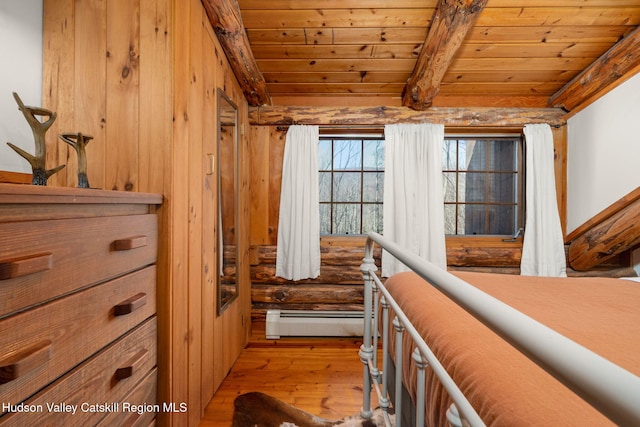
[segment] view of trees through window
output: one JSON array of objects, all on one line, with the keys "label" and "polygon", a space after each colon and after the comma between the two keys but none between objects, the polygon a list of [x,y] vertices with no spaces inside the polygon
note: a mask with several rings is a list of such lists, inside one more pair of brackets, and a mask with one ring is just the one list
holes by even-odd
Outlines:
[{"label": "view of trees through window", "polygon": [[318,151],[319,172],[320,230],[321,234],[365,234],[370,231],[382,232],[382,212],[384,173],[384,141],[382,136],[344,137],[333,137],[321,136]]},{"label": "view of trees through window", "polygon": [[[443,146],[443,180],[445,223],[445,233],[452,235],[512,235],[521,224],[523,183],[521,178],[522,150],[520,135],[501,137],[446,137]],[[325,235],[365,234],[370,231],[383,232],[384,137],[380,135],[350,136],[338,136],[320,135],[318,156],[319,170],[320,232]]]}]

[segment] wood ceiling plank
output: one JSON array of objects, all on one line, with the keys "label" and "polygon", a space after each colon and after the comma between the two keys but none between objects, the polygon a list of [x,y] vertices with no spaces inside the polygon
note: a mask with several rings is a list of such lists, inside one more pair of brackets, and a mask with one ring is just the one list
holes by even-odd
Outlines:
[{"label": "wood ceiling plank", "polygon": [[310,59],[308,58],[320,59],[337,58],[342,59],[393,58],[416,59],[421,45],[411,44],[377,45],[367,43],[360,45],[316,45],[310,46],[288,45],[265,45],[255,50],[255,57],[258,59]]},{"label": "wood ceiling plank", "polygon": [[[299,72],[374,72],[378,71],[397,72],[405,72],[414,68],[415,60],[409,59],[314,59],[307,60],[301,59],[262,59],[256,61],[262,73],[289,72],[294,71]],[[550,70],[575,70],[580,71],[590,64],[593,59],[575,58],[488,58],[481,61],[476,59],[458,58],[452,63],[448,70],[450,72],[481,71],[493,71],[510,70],[517,71]]]},{"label": "wood ceiling plank", "polygon": [[[363,94],[373,95],[378,94],[399,94],[402,90],[405,83],[273,83],[268,85],[270,93],[274,95],[291,94],[306,94],[310,95],[317,94],[350,94],[354,95]],[[555,83],[548,82],[530,83],[501,83],[464,83],[452,84],[442,83],[439,93],[443,95],[455,95],[466,94],[474,96],[499,94],[503,96],[518,95],[522,96],[529,95],[550,96],[563,86],[563,82]]]},{"label": "wood ceiling plank", "polygon": [[360,59],[289,59],[285,60],[281,59],[263,59],[257,61],[259,67],[263,73],[276,72],[285,72],[294,70],[297,72],[355,72],[386,71],[404,71],[411,70],[415,64],[415,60],[409,59],[370,59],[368,60]]},{"label": "wood ceiling plank", "polygon": [[550,25],[554,26],[601,25],[630,25],[635,26],[640,24],[640,4],[633,7],[564,7],[560,6],[548,7],[487,7],[479,17],[476,26],[537,26]]},{"label": "wood ceiling plank", "polygon": [[322,9],[300,10],[242,10],[242,19],[246,28],[254,29],[267,28],[321,28],[344,27],[428,27],[434,8],[406,9],[388,8],[390,9],[347,9]]},{"label": "wood ceiling plank", "polygon": [[600,56],[611,47],[611,43],[585,43],[581,42],[549,43],[466,43],[459,48],[458,53],[458,57],[472,58],[507,58],[516,57],[529,58],[552,57],[577,58],[591,58],[594,60]]},{"label": "wood ceiling plank", "polygon": [[484,94],[499,94],[503,96],[514,95],[544,95],[549,96],[554,93],[563,86],[562,82],[552,83],[554,82],[542,82],[538,83],[460,83],[454,84],[442,83],[440,86],[440,94],[444,95],[461,94],[479,95]]},{"label": "wood ceiling plank", "polygon": [[453,61],[448,70],[450,72],[458,72],[474,70],[477,71],[490,71],[511,70],[515,71],[556,70],[581,71],[590,64],[593,60],[592,58],[486,58],[481,61],[471,58],[460,58]]},{"label": "wood ceiling plank", "polygon": [[[304,28],[290,28],[268,29],[255,29],[247,28],[246,31],[248,37],[251,45],[255,47],[264,44],[286,44],[290,45],[303,44],[307,44],[307,38]],[[331,37],[328,37],[327,45],[331,43]]]},{"label": "wood ceiling plank", "polygon": [[304,73],[291,72],[287,73],[264,73],[267,83],[376,83],[405,82],[411,74],[407,71],[405,72],[376,72],[364,73],[350,72],[318,73],[314,72]]},{"label": "wood ceiling plank", "polygon": [[271,94],[319,94],[328,93],[335,94],[339,93],[348,94],[399,94],[404,86],[404,83],[315,83],[304,83],[300,84],[284,83],[273,83],[268,85]]},{"label": "wood ceiling plank", "polygon": [[[264,76],[268,84],[273,83],[373,83],[406,82],[411,72],[370,72],[366,73],[348,72],[327,73],[313,72],[305,73],[289,72],[281,73],[265,73]],[[518,72],[510,70],[503,71],[451,73],[444,74],[443,83],[480,83],[484,82],[493,83],[530,83],[534,82],[539,83],[548,82],[563,83],[577,75],[579,71],[564,71],[554,70],[532,71],[527,70]]]},{"label": "wood ceiling plank", "polygon": [[505,43],[510,42],[514,43],[529,42],[575,42],[577,41],[591,43],[616,43],[623,36],[635,28],[627,25],[592,25],[587,27],[583,26],[544,26],[532,27],[506,26],[498,27],[480,26],[476,25],[473,29],[469,31],[466,42],[475,43],[479,42],[496,43]]},{"label": "wood ceiling plank", "polygon": [[[366,59],[371,58],[376,59],[393,58],[416,59],[422,47],[422,43],[408,44],[379,44],[361,43],[363,44],[340,45],[264,45],[254,51],[255,59]],[[467,43],[461,46],[456,56],[460,58],[510,58],[514,57],[529,58],[556,57],[573,58],[590,58],[594,61],[611,47],[611,43],[541,43]]]},{"label": "wood ceiling plank", "polygon": [[[242,10],[242,17],[245,27],[249,29],[290,28],[374,27],[428,27],[435,8],[426,8],[404,9],[399,8],[377,9],[370,8],[362,9],[353,8],[347,9],[302,9],[298,10],[252,9]],[[476,26],[509,26],[513,27],[535,26],[628,25],[635,26],[640,24],[640,5],[622,7],[500,7],[487,7],[479,17]]]},{"label": "wood ceiling plank", "polygon": [[444,77],[442,83],[480,83],[484,82],[491,83],[504,82],[502,83],[545,82],[553,82],[558,83],[565,82],[579,73],[579,71],[549,70],[540,70],[536,71],[524,70],[520,71],[508,70],[484,71],[448,72]]},{"label": "wood ceiling plank", "polygon": [[[247,33],[252,46],[276,44],[298,45],[296,44],[322,45],[327,44],[331,45],[352,44],[356,41],[362,41],[368,43],[408,44],[424,42],[427,32],[427,27],[391,28],[332,28],[314,29],[294,28],[272,29],[247,29]],[[609,26],[596,25],[592,26],[578,26],[498,27],[476,26],[467,33],[466,43],[516,43],[531,42],[566,43],[579,41],[589,43],[616,43],[626,34],[632,31],[635,27],[627,25],[619,25]]]}]

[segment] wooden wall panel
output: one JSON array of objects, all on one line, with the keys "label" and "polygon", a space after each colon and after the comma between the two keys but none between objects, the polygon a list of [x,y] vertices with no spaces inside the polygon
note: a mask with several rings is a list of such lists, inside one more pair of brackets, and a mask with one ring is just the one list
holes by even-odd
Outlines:
[{"label": "wooden wall panel", "polygon": [[[105,90],[106,74],[106,2],[102,1],[92,2],[76,2],[75,15],[82,18],[75,21],[75,28],[74,101],[74,115],[72,128],[62,130],[66,132],[81,132],[94,138],[86,147],[87,159],[87,174],[90,185],[94,187],[101,187],[104,180],[104,161],[106,150],[105,126],[106,110],[106,94]],[[67,159],[66,178],[67,186],[77,186],[77,156],[74,150],[67,147],[69,154]]]},{"label": "wooden wall panel", "polygon": [[[191,35],[186,29],[190,28],[190,11],[193,1],[188,1],[174,9],[174,34],[173,83],[174,89],[173,106],[174,112],[174,122],[171,166],[172,164],[172,199],[173,211],[171,217],[170,229],[172,246],[170,255],[172,291],[170,300],[175,303],[171,308],[171,341],[168,349],[171,353],[171,376],[169,380],[171,384],[171,401],[189,402],[189,374],[183,369],[189,366],[189,351],[190,331],[188,307],[189,297],[189,227],[189,194],[188,190],[189,150],[189,80],[190,68],[189,63]],[[188,425],[188,414],[171,414],[172,425]]]},{"label": "wooden wall panel", "polygon": [[[47,151],[46,160],[47,168],[51,168],[62,164],[66,164],[69,151],[67,145],[58,139],[58,134],[74,128],[73,113],[75,107],[73,98],[75,83],[74,73],[75,45],[75,29],[74,0],[44,0],[43,4],[44,10],[48,12],[43,14],[43,31],[46,36],[43,46],[43,88],[42,107],[57,113],[57,119],[46,133],[46,143]],[[57,186],[67,186],[67,176],[68,170],[63,170],[49,178],[48,185]]]},{"label": "wooden wall panel", "polygon": [[172,106],[173,87],[170,83],[172,76],[173,37],[171,0],[140,0],[140,92],[139,101],[140,109],[139,120],[138,167],[139,187],[149,192],[164,192],[168,190],[169,153],[171,148],[173,111]]},{"label": "wooden wall panel", "polygon": [[214,341],[214,325],[216,314],[216,286],[218,262],[217,253],[211,242],[218,240],[218,228],[213,219],[217,210],[218,189],[216,176],[217,144],[216,113],[216,85],[217,73],[215,47],[211,41],[216,38],[210,26],[206,25],[204,29],[206,33],[203,39],[203,51],[213,50],[214,54],[209,53],[203,57],[203,82],[205,94],[203,120],[203,153],[202,162],[205,173],[202,200],[203,219],[202,224],[202,272],[203,276],[202,309],[202,356],[201,393],[203,402],[208,402],[213,395],[215,388],[214,379],[215,347],[221,344]]},{"label": "wooden wall panel", "polygon": [[[189,326],[187,343],[189,355],[189,366],[202,367],[202,323],[203,307],[202,294],[203,290],[202,273],[202,250],[203,246],[202,231],[203,221],[202,190],[204,182],[203,159],[203,118],[204,96],[203,57],[205,50],[203,43],[203,33],[202,10],[197,0],[188,0],[191,4],[189,22],[190,41],[188,85],[188,107],[189,127],[187,148],[189,165],[187,170],[189,202],[189,245],[188,320]],[[201,369],[188,369],[188,399],[190,406],[188,413],[188,425],[197,425],[208,401],[202,401],[201,384]]]},{"label": "wooden wall panel", "polygon": [[[173,29],[172,0],[140,0],[140,97],[138,167],[139,187],[141,191],[160,193],[164,195],[165,202],[158,210],[159,226],[158,279],[157,302],[158,312],[162,313],[158,318],[159,349],[158,354],[158,401],[172,401],[172,375],[175,366],[171,364],[172,308],[172,293],[170,243],[173,206],[173,194],[171,184],[171,162],[173,119],[173,87],[172,83]],[[170,414],[158,414],[159,425],[168,425]]]},{"label": "wooden wall panel", "polygon": [[251,166],[251,182],[250,186],[252,195],[251,199],[251,227],[252,244],[259,245],[264,245],[269,244],[269,216],[265,208],[269,206],[270,160],[270,143],[269,132],[270,128],[267,126],[251,126],[250,132],[249,159]]},{"label": "wooden wall panel", "polygon": [[138,127],[139,113],[139,69],[140,51],[139,0],[110,0],[107,4],[107,45],[106,120],[108,124],[106,131],[108,149],[105,154],[105,188],[124,191],[139,191],[137,171],[139,131]]}]

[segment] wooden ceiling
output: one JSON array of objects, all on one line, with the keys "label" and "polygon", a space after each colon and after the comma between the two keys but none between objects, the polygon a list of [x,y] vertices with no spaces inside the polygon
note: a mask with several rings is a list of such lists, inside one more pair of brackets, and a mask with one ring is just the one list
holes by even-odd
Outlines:
[{"label": "wooden ceiling", "polygon": [[619,77],[640,67],[640,0],[316,0],[202,0],[251,105],[405,105],[419,110],[433,106],[456,107],[490,106],[513,107],[535,107],[562,106],[569,110]]}]

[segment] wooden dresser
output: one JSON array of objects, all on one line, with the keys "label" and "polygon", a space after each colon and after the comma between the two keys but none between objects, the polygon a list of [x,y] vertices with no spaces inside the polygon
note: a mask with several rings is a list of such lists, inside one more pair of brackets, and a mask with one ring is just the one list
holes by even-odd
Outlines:
[{"label": "wooden dresser", "polygon": [[161,195],[85,189],[45,187],[26,185],[0,184],[0,426],[51,425],[78,426],[101,425],[149,425],[155,418],[157,410],[156,266],[158,231],[156,208],[162,201]]}]

